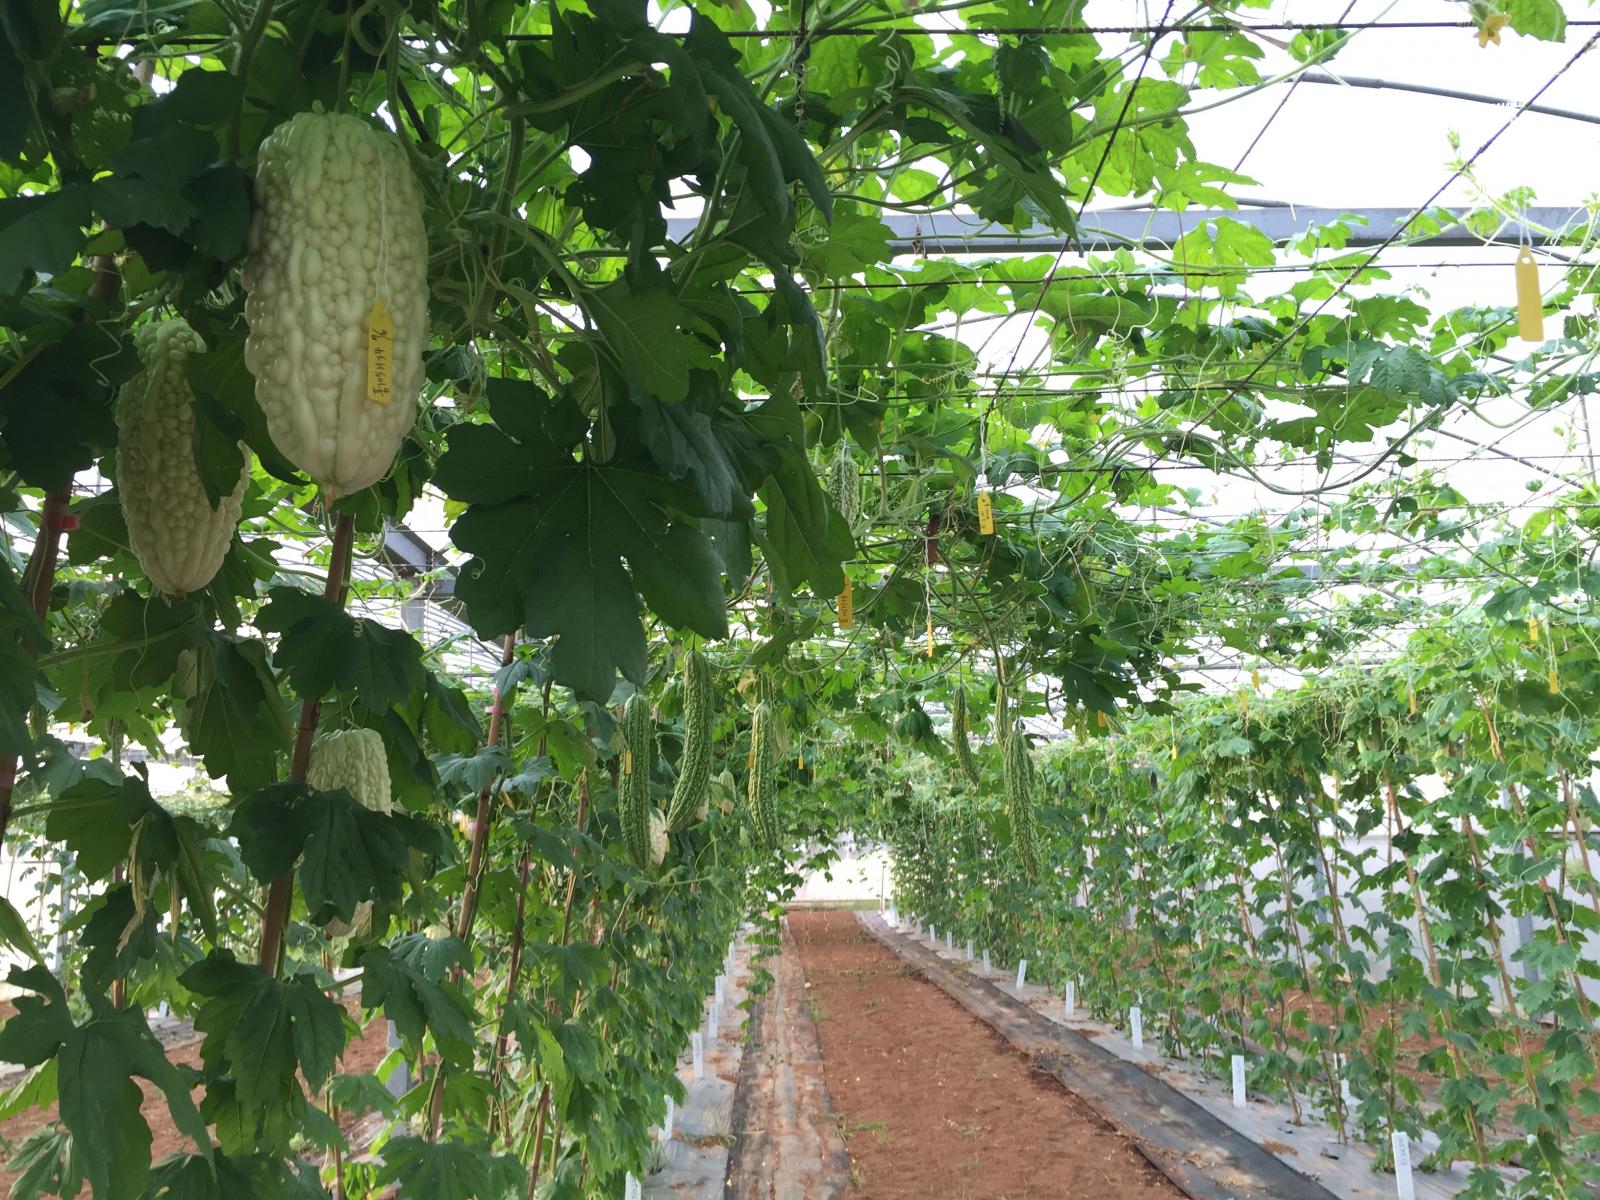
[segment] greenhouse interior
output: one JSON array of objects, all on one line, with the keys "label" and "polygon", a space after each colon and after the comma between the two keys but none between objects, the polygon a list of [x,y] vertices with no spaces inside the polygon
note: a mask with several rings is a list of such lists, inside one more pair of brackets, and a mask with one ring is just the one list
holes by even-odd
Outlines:
[{"label": "greenhouse interior", "polygon": [[0,49],[0,1185],[16,1200],[645,1200],[1575,1200],[1600,1194],[1600,413],[1600,6],[1567,0],[3,0]]}]

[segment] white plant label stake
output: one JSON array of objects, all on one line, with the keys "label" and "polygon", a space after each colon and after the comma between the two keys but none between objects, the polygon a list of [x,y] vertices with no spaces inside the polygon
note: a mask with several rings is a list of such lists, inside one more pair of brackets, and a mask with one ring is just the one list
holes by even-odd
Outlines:
[{"label": "white plant label stake", "polygon": [[1398,1200],[1415,1200],[1415,1187],[1412,1173],[1411,1148],[1408,1134],[1403,1131],[1395,1131],[1391,1136],[1395,1169]]},{"label": "white plant label stake", "polygon": [[693,1079],[698,1080],[702,1079],[705,1073],[704,1050],[703,1036],[698,1030],[691,1034],[691,1045],[693,1065]]},{"label": "white plant label stake", "polygon": [[1025,984],[1028,960],[1025,958],[1019,961],[1015,984],[1016,989],[1020,991]]},{"label": "white plant label stake", "polygon": [[1342,1104],[1347,1110],[1355,1106],[1348,1079],[1345,1074],[1347,1066],[1347,1058],[1342,1054],[1337,1057],[1340,1074],[1340,1091]]},{"label": "white plant label stake", "polygon": [[1130,1008],[1129,1013],[1131,1032],[1131,1040],[1135,1049],[1143,1049],[1142,1011],[1140,1006],[1136,1005]]},{"label": "white plant label stake", "polygon": [[713,1004],[707,1009],[707,1025],[708,1041],[714,1045],[718,1037],[718,1008]]},{"label": "white plant label stake", "polygon": [[642,1200],[642,1188],[640,1183],[630,1172],[625,1179],[625,1200]]},{"label": "white plant label stake", "polygon": [[1075,980],[1068,980],[1065,986],[1064,999],[1064,1009],[1066,1017],[1074,1017],[1076,1008],[1076,1002],[1077,984]]},{"label": "white plant label stake", "polygon": [[954,947],[953,938],[953,934],[948,928],[946,931],[946,950],[949,952],[953,952]]},{"label": "white plant label stake", "polygon": [[967,939],[965,943],[965,958],[970,961],[974,957],[971,939]]},{"label": "white plant label stake", "polygon": [[930,924],[928,928],[928,939],[931,944],[937,944],[938,938],[936,927]]},{"label": "white plant label stake", "polygon": [[665,1113],[661,1129],[661,1141],[664,1143],[671,1140],[675,1121],[675,1103],[672,1097],[668,1095],[665,1102]]},{"label": "white plant label stake", "polygon": [[714,990],[715,1002],[716,1007],[721,1008],[725,1002],[725,976],[720,975],[715,978]]},{"label": "white plant label stake", "polygon": [[1245,1059],[1243,1055],[1236,1054],[1232,1056],[1232,1084],[1233,1094],[1232,1103],[1235,1108],[1244,1108],[1246,1104],[1246,1086]]},{"label": "white plant label stake", "polygon": [[982,969],[985,976],[991,972],[991,967],[989,951],[985,949],[982,956]]}]

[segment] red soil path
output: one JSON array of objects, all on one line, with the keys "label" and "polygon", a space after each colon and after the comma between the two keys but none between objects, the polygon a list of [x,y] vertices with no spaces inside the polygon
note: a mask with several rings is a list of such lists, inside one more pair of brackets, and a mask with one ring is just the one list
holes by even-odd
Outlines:
[{"label": "red soil path", "polygon": [[1131,1143],[1049,1075],[1037,1071],[1006,1042],[874,940],[848,912],[795,912],[788,917],[806,975],[806,989],[821,1041],[827,1086],[851,1161],[854,1198],[874,1200],[1182,1200],[1182,1194],[1152,1167]]}]

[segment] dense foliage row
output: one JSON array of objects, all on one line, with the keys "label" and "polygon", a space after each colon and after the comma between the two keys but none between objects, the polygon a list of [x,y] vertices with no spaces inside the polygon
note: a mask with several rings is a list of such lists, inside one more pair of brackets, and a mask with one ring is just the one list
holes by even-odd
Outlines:
[{"label": "dense foliage row", "polygon": [[1600,1052],[1594,997],[1600,969],[1590,949],[1600,926],[1593,768],[1595,689],[1600,680],[1592,611],[1577,616],[1540,605],[1420,627],[1381,669],[1329,673],[1290,691],[1199,697],[1111,736],[1041,750],[1042,793],[1026,841],[1001,796],[999,752],[980,751],[986,774],[977,788],[953,769],[932,783],[910,763],[901,800],[887,808],[883,827],[894,849],[899,905],[992,950],[1004,961],[1029,958],[1031,978],[1076,985],[1093,1014],[1121,1025],[1135,1003],[1167,1052],[1198,1058],[1225,1075],[1232,1053],[1249,1054],[1251,1083],[1318,1110],[1344,1134],[1387,1150],[1391,1131],[1434,1132],[1442,1142],[1429,1161],[1474,1163],[1473,1196],[1580,1196],[1595,1182]]}]

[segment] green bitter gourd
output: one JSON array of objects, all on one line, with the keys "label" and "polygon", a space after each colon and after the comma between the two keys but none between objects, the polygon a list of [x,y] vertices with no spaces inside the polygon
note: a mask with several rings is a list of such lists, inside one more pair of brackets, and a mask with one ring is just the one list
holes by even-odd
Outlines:
[{"label": "green bitter gourd", "polygon": [[686,827],[704,810],[712,763],[712,682],[710,665],[698,651],[690,650],[685,658],[682,675],[685,736],[679,771],[667,812],[667,829],[675,833]]}]

